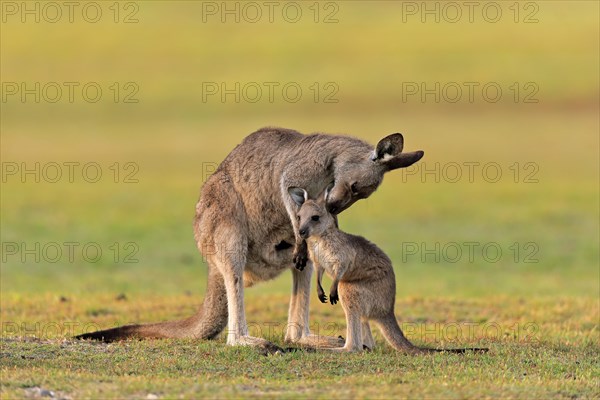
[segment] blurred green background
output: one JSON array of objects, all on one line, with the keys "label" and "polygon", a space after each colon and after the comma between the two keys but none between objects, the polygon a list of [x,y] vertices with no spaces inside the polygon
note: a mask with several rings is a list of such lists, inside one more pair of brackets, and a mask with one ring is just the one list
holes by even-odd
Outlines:
[{"label": "blurred green background", "polygon": [[[245,3],[228,2],[226,6],[241,13],[221,15],[224,2],[154,1],[130,3],[99,2],[103,16],[95,24],[86,21],[79,6],[71,24],[66,14],[55,24],[52,9],[40,9],[40,22],[4,7],[1,40],[1,153],[3,165],[1,216],[2,250],[1,289],[3,302],[32,294],[80,295],[116,293],[177,296],[189,292],[200,302],[205,289],[205,264],[196,249],[192,231],[193,210],[205,176],[248,134],[263,126],[282,126],[305,132],[346,133],[374,143],[392,132],[403,132],[408,150],[424,149],[426,154],[418,170],[390,172],[378,192],[341,215],[342,229],[363,235],[381,246],[395,261],[399,296],[485,297],[499,295],[596,297],[599,290],[599,234],[598,3],[589,1],[499,2],[503,16],[495,24],[485,19],[482,2],[469,22],[468,9],[462,5],[462,19],[452,24],[453,10],[440,8],[440,20],[406,6],[423,7],[421,2],[365,1],[298,3],[303,15],[294,24],[295,12],[278,5],[270,22],[267,8],[259,2],[263,16],[253,24],[254,10],[244,9]],[[57,182],[9,173],[9,169],[66,162],[99,163],[103,174],[97,183],[87,183],[76,166],[73,183],[65,176]],[[79,242],[72,261],[65,252],[56,263],[23,254],[23,247]],[[279,279],[248,292],[249,299],[290,291],[291,275],[287,271]],[[455,92],[440,93],[440,102],[432,95],[408,95],[406,90],[424,82],[428,88],[461,86],[464,90],[458,102],[451,102]],[[230,90],[237,84],[248,89],[236,103],[234,95],[208,94],[205,90],[225,83]],[[85,243],[97,243],[104,252],[98,262],[87,262],[80,250]],[[504,251],[496,263],[485,259],[480,249],[490,242]],[[92,82],[103,90],[96,103],[85,100],[81,87]],[[303,90],[297,102],[286,101],[280,89],[289,82]],[[440,250],[436,256],[407,255],[407,243]],[[486,101],[481,90],[488,82],[503,90],[498,102]],[[503,176],[493,184],[482,173],[482,165],[498,164]],[[439,252],[450,243],[464,249],[456,263]],[[32,89],[40,81],[39,102],[29,93],[22,102],[21,83]],[[454,184],[450,176],[449,163],[458,163],[463,177]],[[480,243],[470,263],[466,242]],[[473,181],[469,183],[467,163],[478,162]],[[465,82],[476,82],[473,101],[469,100]],[[64,82],[77,82],[72,102]],[[433,173],[420,176],[423,167],[441,172],[438,183]],[[62,97],[54,103],[55,93],[53,81],[63,88]],[[272,103],[265,82],[276,82]],[[254,83],[263,88],[262,98],[255,100]],[[21,249],[15,255],[6,246],[14,243]],[[134,250],[133,263],[126,263],[125,256]],[[114,183],[115,162],[121,175]],[[124,182],[127,172],[137,183]],[[121,252],[115,257],[114,242]]]}]

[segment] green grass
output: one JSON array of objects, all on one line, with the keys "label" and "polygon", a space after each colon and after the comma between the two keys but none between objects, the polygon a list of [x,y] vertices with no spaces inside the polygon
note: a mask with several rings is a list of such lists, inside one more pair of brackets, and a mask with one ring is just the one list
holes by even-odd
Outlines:
[{"label": "green grass", "polygon": [[[151,393],[167,398],[179,397],[194,398],[206,396],[224,398],[247,397],[312,397],[324,398],[420,396],[437,398],[492,397],[562,398],[571,397],[595,398],[598,394],[598,362],[597,319],[588,311],[596,305],[596,301],[565,298],[540,299],[501,297],[489,297],[470,301],[435,297],[405,297],[396,303],[407,333],[413,341],[430,346],[487,346],[491,351],[486,354],[407,356],[396,354],[376,333],[377,349],[370,353],[340,356],[336,354],[299,352],[265,357],[250,349],[227,348],[222,338],[208,342],[166,340],[142,342],[135,341],[108,345],[75,342],[61,339],[67,331],[78,332],[92,328],[74,323],[93,320],[103,327],[125,322],[133,317],[137,320],[169,318],[186,315],[192,311],[190,296],[160,297],[146,295],[121,302],[106,296],[74,297],[62,302],[50,295],[36,300],[10,299],[15,306],[4,310],[9,320],[41,321],[37,331],[44,339],[6,339],[2,342],[3,398],[22,397],[25,388],[39,387],[79,398],[117,397],[139,398]],[[259,334],[281,344],[286,310],[286,295],[271,295],[267,304],[257,298],[251,300],[248,307],[253,334]],[[313,307],[313,330],[326,334],[343,334],[344,319],[339,306],[319,305]],[[51,307],[51,315],[43,313]],[[33,333],[35,326],[27,327]]]},{"label": "green grass", "polygon": [[[62,393],[77,393],[82,397],[98,398],[118,389],[120,396],[143,398],[149,393],[167,397],[175,391],[185,397],[217,397],[221,398],[258,397],[265,398],[314,397],[318,398],[379,397],[383,392],[390,396],[410,397],[416,393],[429,397],[481,397],[501,386],[504,396],[519,397],[526,387],[529,396],[538,398],[579,396],[594,397],[598,389],[584,384],[592,379],[590,358],[596,353],[589,347],[567,355],[563,349],[534,344],[526,350],[516,345],[497,346],[502,350],[490,356],[456,356],[440,355],[417,358],[406,358],[379,351],[364,355],[350,355],[342,359],[323,354],[290,354],[285,357],[261,357],[246,349],[225,350],[216,343],[197,343],[184,342],[176,346],[166,343],[130,343],[117,346],[102,346],[47,343],[9,343],[8,348],[16,348],[24,357],[17,365],[24,367],[36,363],[31,372],[41,374],[59,367],[54,376],[46,381]],[[515,357],[524,360],[509,366],[497,360]],[[16,375],[29,385],[36,385],[39,381]],[[47,353],[57,354],[51,361],[47,359]],[[241,358],[249,361],[247,365],[238,363]],[[197,371],[203,371],[201,380],[196,377]],[[65,379],[73,379],[77,381],[66,385]],[[161,365],[160,373],[156,371],[155,365]],[[67,377],[64,373],[65,369],[72,371]],[[90,364],[103,367],[90,368]]]},{"label": "green grass", "polygon": [[[539,1],[538,24],[491,23],[402,23],[397,2],[340,2],[339,24],[288,23],[229,24],[201,23],[200,2],[140,2],[139,24],[86,23],[30,24],[7,22],[0,27],[2,82],[98,81],[106,91],[112,81],[138,83],[138,104],[113,103],[107,96],[98,102],[21,103],[18,98],[1,103],[1,151],[2,163],[97,162],[105,174],[98,183],[40,182],[10,177],[1,182],[1,243],[36,244],[73,242],[99,244],[104,254],[97,262],[87,262],[81,253],[52,262],[2,253],[1,282],[0,396],[7,399],[33,396],[31,388],[40,387],[71,398],[144,398],[151,393],[163,398],[305,397],[332,398],[364,397],[489,398],[599,398],[599,233],[598,4],[594,2]],[[206,283],[206,266],[196,249],[192,232],[194,206],[207,170],[220,162],[245,135],[266,124],[306,131],[343,132],[375,142],[388,133],[403,131],[408,150],[426,150],[420,168],[475,162],[499,164],[503,174],[497,183],[486,182],[477,168],[473,184],[465,176],[458,184],[398,171],[389,174],[376,194],[345,212],[340,219],[342,229],[364,235],[384,249],[394,262],[397,281],[396,315],[412,341],[433,347],[489,346],[489,354],[407,356],[395,353],[378,334],[375,352],[355,355],[298,352],[267,358],[249,349],[227,348],[222,337],[210,342],[154,341],[103,345],[69,341],[72,334],[126,323],[165,320],[189,316],[202,301]],[[289,271],[277,279],[246,291],[246,311],[254,334],[282,343],[291,283]],[[499,82],[506,92],[499,104],[402,101],[402,82]],[[306,92],[300,102],[202,102],[201,83],[210,82],[299,82]],[[321,334],[346,334],[342,308],[319,304],[313,295],[310,321]],[[407,246],[436,247],[456,243],[464,252],[458,261],[407,253]],[[539,88],[537,105],[511,101],[508,85],[535,81]],[[338,103],[313,102],[308,85],[333,81],[339,86]],[[110,165],[136,163],[138,183],[113,183]],[[492,243],[504,252],[495,263],[482,256],[481,246]],[[526,162],[536,165],[535,183],[523,183]],[[124,262],[128,242],[137,246],[133,264]],[[470,263],[465,243],[478,242],[474,260]],[[116,242],[121,250],[116,262],[109,247]],[[514,163],[521,165],[518,182],[514,183]],[[538,251],[526,260],[529,243]],[[521,251],[515,261],[514,243]]]}]

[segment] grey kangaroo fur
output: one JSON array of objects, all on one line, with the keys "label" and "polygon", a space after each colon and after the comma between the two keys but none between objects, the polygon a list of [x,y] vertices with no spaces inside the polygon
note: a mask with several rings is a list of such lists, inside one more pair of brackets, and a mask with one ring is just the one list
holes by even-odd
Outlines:
[{"label": "grey kangaroo fur", "polygon": [[403,136],[397,133],[390,135],[381,140],[375,148],[361,140],[347,136],[320,134],[305,135],[295,131],[281,128],[263,128],[245,138],[226,158],[204,184],[196,208],[194,228],[196,242],[208,265],[208,284],[204,302],[195,315],[183,320],[140,325],[130,325],[81,335],[77,338],[111,341],[129,338],[188,338],[213,339],[228,325],[227,340],[228,345],[254,345],[273,352],[278,347],[263,339],[249,336],[244,305],[244,288],[259,282],[273,279],[286,269],[292,269],[293,283],[285,341],[310,346],[338,346],[341,340],[313,335],[309,331],[309,296],[312,265],[302,270],[307,261],[306,244],[299,235],[296,214],[299,208],[288,194],[288,187],[303,187],[310,196],[316,196],[330,186],[327,206],[330,212],[337,215],[358,200],[366,198],[378,188],[386,172],[411,165],[422,158],[423,151],[403,153]]},{"label": "grey kangaroo fur", "polygon": [[484,352],[488,349],[435,349],[418,347],[412,344],[404,335],[395,318],[394,311],[396,284],[392,263],[386,254],[378,247],[363,237],[349,234],[338,229],[335,219],[326,209],[327,192],[317,200],[309,199],[308,194],[303,188],[291,187],[289,192],[300,208],[298,213],[299,233],[307,241],[310,258],[317,270],[317,292],[321,301],[326,303],[326,297],[322,288],[321,279],[324,269],[333,280],[329,297],[332,305],[337,303],[339,297],[346,316],[347,326],[345,346],[326,350],[352,352],[374,348],[375,343],[371,333],[369,322],[373,321],[378,325],[385,338],[394,349],[406,353],[425,353],[445,351],[462,353],[468,350]]}]

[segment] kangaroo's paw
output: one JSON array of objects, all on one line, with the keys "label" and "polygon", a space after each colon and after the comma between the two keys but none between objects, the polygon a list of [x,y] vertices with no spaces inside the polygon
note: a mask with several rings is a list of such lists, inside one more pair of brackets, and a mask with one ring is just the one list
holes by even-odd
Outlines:
[{"label": "kangaroo's paw", "polygon": [[242,336],[233,341],[228,343],[229,345],[246,346],[251,346],[256,348],[260,352],[265,355],[272,354],[283,354],[285,351],[280,347],[271,342],[264,339],[250,336]]},{"label": "kangaroo's paw", "polygon": [[313,349],[322,349],[343,347],[345,344],[345,339],[341,336],[335,337],[310,334],[310,335],[301,337],[300,339],[293,341],[293,343],[301,346]]},{"label": "kangaroo's paw", "polygon": [[293,261],[296,268],[301,271],[304,269],[307,264],[308,260],[308,251],[306,241],[302,241],[299,245],[297,245],[294,251],[293,257]]},{"label": "kangaroo's paw", "polygon": [[334,305],[339,301],[339,298],[337,290],[335,288],[331,290],[329,297],[331,304]]}]

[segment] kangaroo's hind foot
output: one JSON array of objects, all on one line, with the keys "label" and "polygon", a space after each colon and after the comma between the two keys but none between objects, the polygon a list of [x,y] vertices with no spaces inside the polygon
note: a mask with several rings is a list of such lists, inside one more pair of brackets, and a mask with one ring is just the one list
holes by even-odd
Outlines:
[{"label": "kangaroo's hind foot", "polygon": [[236,341],[235,345],[247,346],[251,346],[255,348],[258,352],[264,355],[275,354],[280,354],[285,353],[285,350],[271,342],[265,339],[249,336],[242,336]]},{"label": "kangaroo's hind foot", "polygon": [[315,334],[310,334],[301,338],[292,342],[303,347],[319,350],[337,348],[341,347],[345,345],[345,339],[341,336],[336,337],[319,335]]}]

